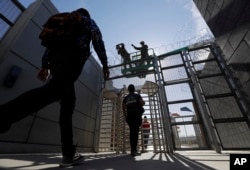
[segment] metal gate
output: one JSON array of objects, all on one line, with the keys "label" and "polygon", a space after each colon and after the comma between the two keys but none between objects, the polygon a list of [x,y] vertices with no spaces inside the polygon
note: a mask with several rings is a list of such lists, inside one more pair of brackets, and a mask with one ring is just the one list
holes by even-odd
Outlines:
[{"label": "metal gate", "polygon": [[[116,121],[115,130],[110,131],[116,138],[114,144],[109,143],[109,146],[116,146],[115,150],[125,152],[129,146],[128,129],[122,115],[121,106],[122,99],[126,93],[126,85],[132,83],[138,87],[138,91],[146,100],[146,114],[150,119],[151,124],[150,139],[153,152],[172,152],[178,149],[213,149],[219,152],[223,149],[243,149],[250,148],[249,109],[245,102],[244,97],[235,78],[223,59],[223,56],[219,48],[213,42],[205,45],[196,45],[187,47],[158,56],[152,53],[149,60],[150,66],[137,68],[135,60],[131,62],[132,67],[124,71],[124,64],[115,65],[110,67],[111,73],[111,79],[103,93],[111,92],[117,95],[112,95],[115,99],[112,105],[118,106],[110,118]],[[140,147],[143,148],[143,135],[140,135]],[[105,138],[99,138],[100,144]]]}]

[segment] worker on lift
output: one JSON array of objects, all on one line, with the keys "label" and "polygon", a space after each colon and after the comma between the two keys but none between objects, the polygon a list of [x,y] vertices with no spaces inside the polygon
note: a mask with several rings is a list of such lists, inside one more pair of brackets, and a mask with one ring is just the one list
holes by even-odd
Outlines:
[{"label": "worker on lift", "polygon": [[121,44],[117,44],[116,47],[118,54],[121,55],[122,59],[123,58],[124,67],[126,70],[126,66],[127,64],[125,63],[129,63],[130,69],[132,67],[131,63],[129,62],[131,62],[130,55],[125,48],[125,47],[124,43],[119,43]]},{"label": "worker on lift", "polygon": [[[137,47],[133,44],[131,44],[133,48],[134,47],[136,50],[140,50],[141,54],[141,58],[142,60],[148,58],[149,57],[148,50],[148,45],[146,45],[144,41],[142,41],[140,42],[141,46],[142,47]],[[142,66],[144,64],[145,60],[141,62],[140,65]],[[147,60],[147,64],[150,64],[150,62],[151,61]]]}]

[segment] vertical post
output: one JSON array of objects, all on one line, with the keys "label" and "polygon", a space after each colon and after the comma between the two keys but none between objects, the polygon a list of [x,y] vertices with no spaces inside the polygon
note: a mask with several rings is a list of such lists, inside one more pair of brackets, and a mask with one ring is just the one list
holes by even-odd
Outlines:
[{"label": "vertical post", "polygon": [[207,108],[205,98],[201,91],[200,83],[199,82],[195,75],[193,67],[192,62],[190,59],[189,54],[187,50],[183,50],[182,53],[183,57],[184,56],[187,66],[188,69],[190,73],[192,82],[193,84],[194,94],[197,99],[198,106],[201,113],[202,118],[204,123],[204,125],[208,133],[208,137],[213,146],[217,153],[221,153],[221,149],[219,140],[216,134],[215,127],[214,129],[213,123],[209,115],[210,115],[209,111]]},{"label": "vertical post", "polygon": [[170,120],[169,111],[167,105],[167,101],[164,86],[164,82],[161,73],[160,67],[158,64],[158,60],[155,54],[153,54],[154,58],[154,66],[156,77],[156,82],[159,88],[159,96],[160,102],[161,116],[164,130],[163,128],[163,130],[165,138],[166,144],[167,152],[173,153],[174,148],[171,136],[171,124]]},{"label": "vertical post", "polygon": [[[123,113],[122,118],[123,119],[122,124],[122,135],[123,133],[122,141],[123,139],[122,146],[122,151],[124,155],[126,152],[126,133],[125,135],[126,131],[126,129],[125,125],[126,127],[125,122],[126,122],[125,119],[126,119],[124,115],[123,111],[120,113]],[[124,92],[125,94],[126,89],[127,89],[125,85],[124,84],[122,92]]]}]

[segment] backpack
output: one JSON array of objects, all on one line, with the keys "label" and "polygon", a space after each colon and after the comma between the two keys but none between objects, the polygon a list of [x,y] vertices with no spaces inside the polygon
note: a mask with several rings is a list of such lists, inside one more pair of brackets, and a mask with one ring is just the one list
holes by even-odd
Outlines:
[{"label": "backpack", "polygon": [[140,95],[138,94],[133,93],[131,94],[130,94],[126,97],[125,97],[124,101],[127,106],[128,113],[129,112],[138,112],[140,115],[141,116],[145,111],[143,107],[140,103],[139,101]]},{"label": "backpack", "polygon": [[66,13],[62,13],[56,14],[51,16],[43,26],[43,28],[40,34],[39,33],[39,37],[41,40],[41,44],[46,47],[56,47],[68,45],[72,43],[76,37],[82,34],[82,26],[83,24],[82,20],[82,16],[77,12],[64,12]]}]

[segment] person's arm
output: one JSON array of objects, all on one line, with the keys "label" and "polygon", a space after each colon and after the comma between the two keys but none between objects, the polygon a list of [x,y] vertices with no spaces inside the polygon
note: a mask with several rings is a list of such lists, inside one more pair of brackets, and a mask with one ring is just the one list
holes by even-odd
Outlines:
[{"label": "person's arm", "polygon": [[141,47],[137,47],[133,44],[130,45],[133,47],[135,48],[133,49],[140,50],[141,50]]},{"label": "person's arm", "polygon": [[148,128],[147,127],[148,130],[148,134],[150,131],[150,124],[151,123],[147,122]]},{"label": "person's arm", "polygon": [[123,113],[126,118],[126,104],[123,103]]},{"label": "person's arm", "polygon": [[141,96],[139,94],[139,102],[142,106],[146,104],[145,103]]},{"label": "person's arm", "polygon": [[124,117],[126,122],[127,122],[127,107],[125,102],[125,98],[124,97],[122,108]]},{"label": "person's arm", "polygon": [[91,36],[94,49],[97,54],[98,57],[102,64],[103,68],[104,78],[107,79],[109,78],[109,73],[107,57],[105,47],[103,39],[102,41],[102,36],[101,32],[99,28],[96,24],[94,20],[91,20]]}]

